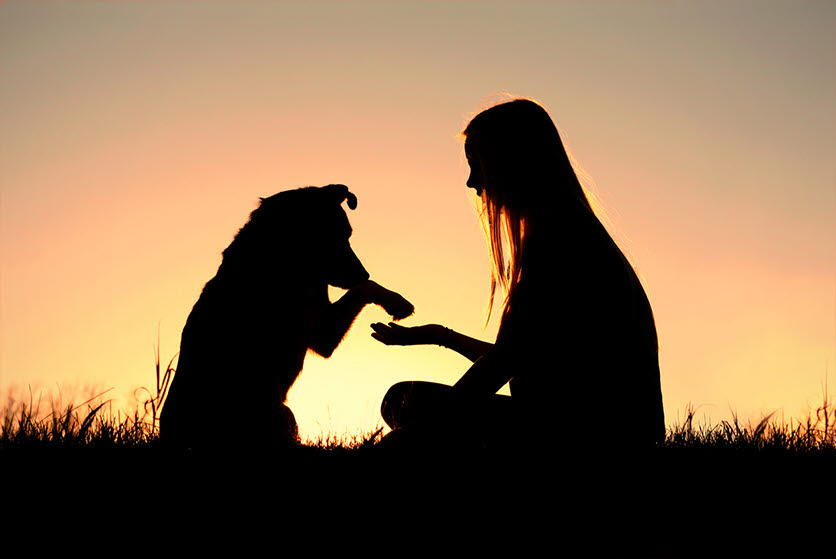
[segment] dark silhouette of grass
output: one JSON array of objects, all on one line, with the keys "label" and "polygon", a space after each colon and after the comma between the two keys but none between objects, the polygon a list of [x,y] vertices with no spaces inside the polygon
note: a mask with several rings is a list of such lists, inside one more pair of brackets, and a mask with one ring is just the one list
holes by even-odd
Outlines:
[{"label": "dark silhouette of grass", "polygon": [[34,396],[30,391],[29,400],[17,400],[10,395],[0,417],[0,450],[47,448],[136,448],[153,446],[157,438],[154,427],[137,411],[132,417],[102,413],[109,401],[98,402],[105,393],[97,394],[79,405],[69,404],[58,408],[53,401],[48,412],[42,411],[42,395]]},{"label": "dark silhouette of grass", "polygon": [[753,455],[796,455],[800,456],[821,455],[836,456],[836,409],[825,393],[821,405],[812,412],[803,421],[791,420],[789,424],[775,421],[775,412],[768,414],[755,424],[748,423],[742,424],[734,411],[731,421],[722,421],[713,425],[695,424],[696,407],[690,406],[686,409],[683,422],[668,429],[663,449],[676,450],[688,450],[694,452],[706,452],[745,453]]},{"label": "dark silhouette of grass", "polygon": [[[138,401],[136,409],[129,413],[112,413],[108,400],[103,399],[110,390],[95,394],[79,404],[63,404],[50,400],[50,409],[42,411],[43,394],[34,395],[30,387],[27,399],[8,393],[5,406],[0,411],[0,455],[28,450],[68,449],[161,451],[159,443],[159,414],[174,372],[173,364],[176,354],[164,369],[160,362],[158,344],[155,357],[155,383],[153,392],[144,387],[135,391]],[[700,459],[708,457],[778,457],[807,456],[836,457],[836,408],[829,398],[825,383],[822,403],[802,421],[778,422],[773,411],[755,424],[741,422],[733,411],[731,420],[712,424],[695,422],[698,407],[689,404],[681,420],[668,428],[665,441],[655,449],[657,455]],[[340,437],[330,434],[298,446],[298,454],[310,457],[343,457],[381,455],[383,428],[368,433]],[[543,442],[543,447],[559,449],[559,440]],[[602,440],[595,445],[606,450],[606,435],[600,435]],[[628,419],[621,428],[630,429]],[[219,441],[218,449],[223,450],[223,441]]]},{"label": "dark silhouette of grass", "polygon": [[[0,415],[0,452],[38,448],[143,449],[158,449],[158,414],[172,370],[170,363],[166,371],[161,371],[158,362],[155,392],[141,389],[147,396],[132,414],[113,414],[103,399],[107,392],[94,395],[82,403],[61,405],[51,402],[48,410],[44,410],[43,397],[29,392],[28,401],[9,395]],[[836,408],[826,395],[822,403],[802,421],[793,420],[789,423],[778,422],[773,412],[755,424],[741,422],[735,413],[731,421],[724,421],[711,425],[696,420],[697,408],[689,405],[681,421],[669,427],[665,442],[656,449],[661,453],[705,455],[710,454],[765,456],[836,456]],[[377,446],[383,435],[382,428],[370,433],[339,437],[330,433],[300,446],[322,456],[344,456],[359,455]],[[554,444],[544,440],[545,447]],[[606,438],[599,443],[606,446]],[[629,422],[623,428],[629,429]]]}]

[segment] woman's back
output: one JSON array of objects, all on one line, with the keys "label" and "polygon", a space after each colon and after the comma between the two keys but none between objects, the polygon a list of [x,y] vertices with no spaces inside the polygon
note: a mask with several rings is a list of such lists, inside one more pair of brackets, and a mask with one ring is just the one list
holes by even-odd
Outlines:
[{"label": "woman's back", "polygon": [[509,301],[510,306],[500,328],[496,344],[511,346],[514,353],[521,356],[520,365],[511,382],[512,395],[526,412],[530,427],[545,436],[559,428],[566,436],[570,431],[600,442],[623,440],[642,444],[664,439],[664,426],[655,323],[650,305],[636,273],[598,220],[590,212],[561,217],[531,231],[525,243],[521,278]]}]

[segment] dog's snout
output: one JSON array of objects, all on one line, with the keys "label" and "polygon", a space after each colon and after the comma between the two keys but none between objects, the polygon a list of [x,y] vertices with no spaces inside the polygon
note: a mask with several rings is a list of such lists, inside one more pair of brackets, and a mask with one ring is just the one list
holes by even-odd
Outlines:
[{"label": "dog's snout", "polygon": [[370,275],[350,246],[347,246],[340,258],[334,262],[335,266],[329,282],[332,285],[344,289],[349,289],[370,278]]}]

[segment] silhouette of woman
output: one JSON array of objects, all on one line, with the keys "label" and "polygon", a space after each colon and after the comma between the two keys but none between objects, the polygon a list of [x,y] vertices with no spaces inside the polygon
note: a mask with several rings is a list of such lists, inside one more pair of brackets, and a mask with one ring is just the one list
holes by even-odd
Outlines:
[{"label": "silhouette of woman", "polygon": [[[485,446],[521,443],[529,445],[622,448],[648,448],[665,436],[655,322],[648,299],[634,270],[595,214],[571,164],[556,127],[545,109],[532,100],[518,99],[493,106],[474,117],[463,132],[465,151],[471,172],[466,184],[480,195],[492,262],[491,305],[498,285],[506,292],[499,330],[493,345],[434,324],[411,327],[374,323],[372,337],[387,345],[437,344],[452,349],[474,362],[454,386],[418,381],[400,382],[389,389],[382,403],[382,417],[395,432],[427,434],[428,438],[446,437]],[[510,398],[496,392],[510,380]]]}]

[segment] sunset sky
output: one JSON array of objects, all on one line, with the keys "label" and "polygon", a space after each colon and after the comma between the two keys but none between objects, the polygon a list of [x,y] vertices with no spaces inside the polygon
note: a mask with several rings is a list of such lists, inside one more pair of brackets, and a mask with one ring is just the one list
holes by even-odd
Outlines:
[{"label": "sunset sky", "polygon": [[[345,182],[358,197],[352,245],[376,281],[408,297],[417,310],[404,324],[438,323],[492,342],[498,320],[483,328],[490,285],[487,249],[465,183],[468,171],[458,134],[470,118],[503,92],[536,99],[548,109],[578,161],[593,180],[611,232],[642,276],[656,317],[666,423],[677,423],[689,402],[713,422],[737,413],[744,420],[777,410],[780,418],[803,417],[820,402],[825,381],[836,391],[836,3],[827,0],[332,2],[34,2],[2,0],[0,15],[0,390],[93,386],[122,401],[137,386],[154,386],[154,347],[159,327],[163,361],[176,355],[183,325],[205,282],[215,274],[223,251],[261,196],[300,186]],[[365,433],[380,425],[379,402],[390,384],[406,379],[453,383],[470,365],[466,358],[437,347],[390,348],[371,339],[369,323],[389,320],[381,308],[367,307],[331,360],[310,356],[288,399],[304,438]],[[613,412],[629,426],[629,401]],[[594,394],[565,394],[555,399],[584,398],[593,403]],[[230,371],[231,393],[245,391]]]}]

